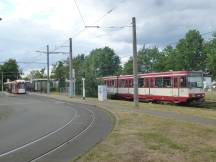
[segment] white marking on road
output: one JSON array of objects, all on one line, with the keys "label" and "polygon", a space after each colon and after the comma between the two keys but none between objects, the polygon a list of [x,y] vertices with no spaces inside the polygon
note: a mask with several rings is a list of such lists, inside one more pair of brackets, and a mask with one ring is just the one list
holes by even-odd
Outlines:
[{"label": "white marking on road", "polygon": [[[31,162],[35,162],[40,159],[50,154],[63,147],[67,144],[75,140],[86,132],[87,132],[89,128],[93,127],[94,123],[95,123],[95,119],[96,119],[93,111],[85,108],[84,109],[90,112],[92,116],[92,118],[93,118],[91,122],[88,126],[89,127],[87,127],[82,131],[74,137],[60,145],[52,150],[51,150],[48,152],[30,161]],[[66,103],[70,105],[72,104]]]},{"label": "white marking on road", "polygon": [[15,152],[31,145],[44,139],[60,131],[70,124],[77,116],[77,112],[74,108],[73,110],[75,115],[73,117],[70,121],[63,126],[52,132],[51,132],[44,136],[38,139],[26,144],[22,146],[7,152],[6,152],[2,154],[0,154],[0,158]]}]

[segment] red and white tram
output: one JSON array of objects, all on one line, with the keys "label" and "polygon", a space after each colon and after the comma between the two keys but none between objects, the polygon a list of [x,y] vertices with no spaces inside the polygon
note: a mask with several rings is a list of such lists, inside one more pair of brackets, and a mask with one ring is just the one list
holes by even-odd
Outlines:
[{"label": "red and white tram", "polygon": [[26,93],[25,86],[25,80],[14,80],[16,81],[7,82],[5,83],[6,89],[8,92],[16,94],[24,94]]},{"label": "red and white tram", "polygon": [[[170,72],[165,72],[149,73],[139,74],[138,85],[138,92],[139,92],[138,96],[140,100],[156,102],[160,101],[176,103],[187,103],[195,101],[204,101],[205,94],[203,88],[203,72],[183,71],[168,71]],[[134,88],[133,87],[133,75],[121,75],[119,76],[115,76],[103,77],[103,81],[104,80],[107,87],[108,94],[114,97],[121,98],[129,99],[133,99]]]}]

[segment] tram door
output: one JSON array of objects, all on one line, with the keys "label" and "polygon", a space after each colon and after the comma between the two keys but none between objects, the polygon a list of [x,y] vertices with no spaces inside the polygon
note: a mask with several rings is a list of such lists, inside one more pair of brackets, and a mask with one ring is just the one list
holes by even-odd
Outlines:
[{"label": "tram door", "polygon": [[173,80],[173,96],[179,96],[179,78],[178,77],[174,77]]}]

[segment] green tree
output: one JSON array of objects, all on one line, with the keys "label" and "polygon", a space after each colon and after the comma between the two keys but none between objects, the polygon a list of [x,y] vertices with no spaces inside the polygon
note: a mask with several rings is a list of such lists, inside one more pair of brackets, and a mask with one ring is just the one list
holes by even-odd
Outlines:
[{"label": "green tree", "polygon": [[83,67],[86,80],[86,92],[87,96],[96,96],[97,94],[97,85],[98,85],[100,81],[97,78],[105,76],[113,75],[117,75],[121,73],[120,59],[111,48],[107,47],[103,48],[101,48],[93,50],[92,50],[88,56],[86,56]]},{"label": "green tree", "polygon": [[4,74],[4,81],[5,83],[7,79],[11,80],[11,81],[21,78],[21,74],[22,72],[17,63],[15,59],[9,59],[8,61],[4,62],[5,63],[1,66],[1,70]]},{"label": "green tree", "polygon": [[30,79],[39,79],[46,78],[45,72],[45,68],[40,69],[42,70],[34,70],[30,71],[29,75],[27,75],[27,78]]},{"label": "green tree", "polygon": [[161,53],[162,53],[163,57],[163,60],[162,58],[161,62],[163,65],[163,71],[176,70],[176,61],[177,63],[176,57],[176,53],[175,48],[174,48],[170,45],[169,45],[163,49]]},{"label": "green tree", "polygon": [[204,51],[204,40],[201,35],[199,31],[195,30],[189,30],[188,34],[187,32],[184,39],[183,37],[177,44],[176,49],[176,60],[178,60],[176,63],[176,69],[179,70],[183,70],[181,69],[188,70],[205,70],[206,68],[206,55]]},{"label": "green tree", "polygon": [[138,51],[138,71],[141,72],[146,72],[159,71],[161,70],[159,66],[160,61],[158,60],[161,59],[162,59],[161,53],[159,51],[157,47],[151,48],[147,48],[143,47],[142,49]]},{"label": "green tree", "polygon": [[207,68],[210,73],[213,77],[215,80],[216,78],[216,33],[213,34],[213,39],[209,41],[205,44],[205,51],[207,54]]},{"label": "green tree", "polygon": [[[138,55],[137,59],[138,65],[138,72],[142,72],[141,73],[145,72],[162,71],[165,69],[165,65],[164,65],[166,57],[165,58],[165,53],[159,51],[158,48],[154,47],[155,48],[146,48],[144,47],[138,51]],[[124,64],[123,73],[124,74],[133,74],[133,57],[130,57],[128,61]]]},{"label": "green tree", "polygon": [[92,51],[91,50],[90,57],[92,61],[92,68],[94,69],[97,76],[105,76],[118,74],[121,68],[120,63],[120,59],[111,48],[107,47],[103,48],[99,48]]},{"label": "green tree", "polygon": [[124,64],[122,74],[128,75],[133,74],[133,57],[130,57],[128,61]]},{"label": "green tree", "polygon": [[85,69],[84,71],[83,66],[84,68],[85,55],[83,54],[79,55],[76,56],[76,57],[72,59],[72,63],[73,67],[75,70],[76,86],[76,94],[80,95],[81,93],[82,95],[82,79],[84,76]]},{"label": "green tree", "polygon": [[51,78],[55,79],[59,81],[59,88],[65,88],[65,81],[67,77],[68,79],[68,71],[69,73],[68,67],[65,62],[61,61],[58,61],[54,66],[53,64],[53,69],[52,71]]}]

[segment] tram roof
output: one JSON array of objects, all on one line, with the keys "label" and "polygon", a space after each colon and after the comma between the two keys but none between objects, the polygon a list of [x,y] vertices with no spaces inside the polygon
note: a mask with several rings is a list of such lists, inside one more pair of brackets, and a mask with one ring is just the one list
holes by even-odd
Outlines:
[{"label": "tram roof", "polygon": [[[187,71],[183,70],[185,71],[175,71],[159,72],[143,73],[139,73],[138,76],[142,78],[143,77],[164,77],[177,76],[181,76],[188,75],[190,73],[203,73],[200,71]],[[133,75],[122,75],[118,76],[111,76],[103,77],[103,79],[114,79],[121,78],[119,79],[129,78],[133,78]]]}]

